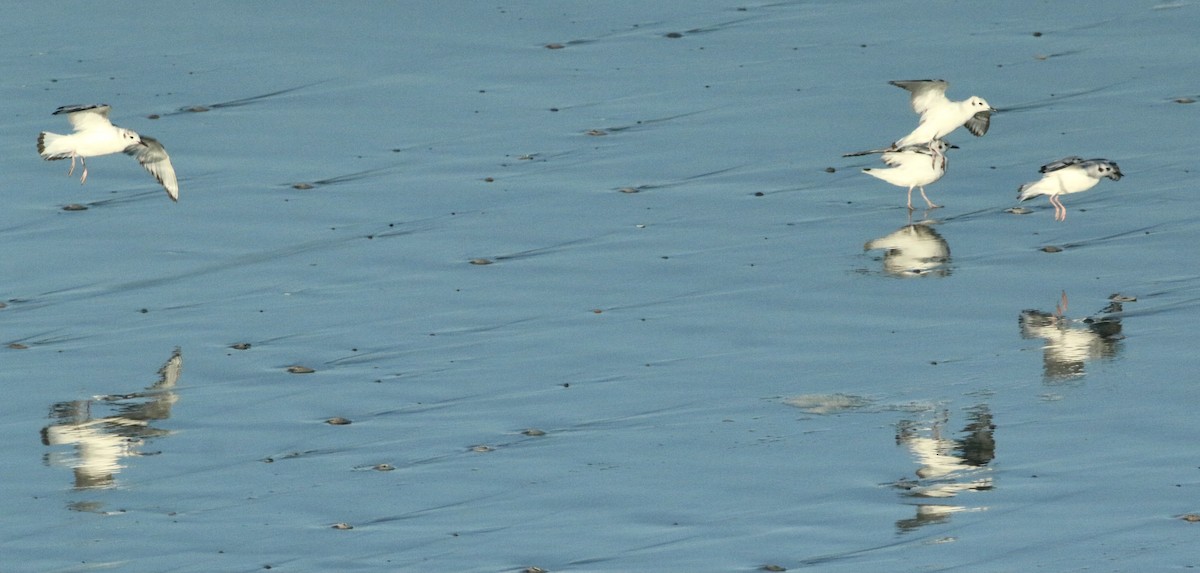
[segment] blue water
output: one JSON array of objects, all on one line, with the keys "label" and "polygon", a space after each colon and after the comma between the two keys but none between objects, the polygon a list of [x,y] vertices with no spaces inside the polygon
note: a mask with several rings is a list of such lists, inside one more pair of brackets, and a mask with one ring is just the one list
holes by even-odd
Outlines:
[{"label": "blue water", "polygon": [[[616,3],[524,2],[508,5],[390,3],[246,9],[245,5],[15,5],[3,19],[5,208],[0,217],[0,345],[5,523],[0,548],[4,571],[446,570],[451,571],[753,571],[765,565],[827,571],[1164,570],[1197,566],[1194,526],[1176,517],[1198,510],[1191,327],[1200,303],[1192,144],[1198,100],[1197,5],[1105,2],[1071,10],[1032,1],[985,7],[949,2]],[[916,119],[891,79],[946,77],[953,100],[979,94],[1001,110],[983,139],[958,131],[947,175],[927,191],[945,209],[907,214],[901,190],[857,172],[876,160],[840,154],[886,144],[911,130]],[[36,133],[68,129],[56,106],[108,102],[114,123],[162,140],[181,179],[178,205],[129,157],[93,158],[86,186],[35,154]],[[1069,217],[1060,224],[1043,198],[1023,216],[1004,212],[1041,165],[1069,154],[1114,159],[1127,177],[1064,199]],[[905,253],[863,246],[916,224],[937,238]],[[916,277],[903,257],[932,248],[938,259]]]}]

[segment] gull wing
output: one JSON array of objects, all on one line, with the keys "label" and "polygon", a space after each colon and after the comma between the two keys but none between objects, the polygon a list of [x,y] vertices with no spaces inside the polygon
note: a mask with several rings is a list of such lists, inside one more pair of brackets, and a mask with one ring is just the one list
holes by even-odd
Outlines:
[{"label": "gull wing", "polygon": [[904,164],[904,162],[922,155],[933,157],[934,153],[927,144],[918,144],[916,145],[906,146],[897,150],[884,152],[881,156],[881,160],[886,164],[892,167],[898,167]]},{"label": "gull wing", "polygon": [[911,93],[911,102],[912,108],[917,114],[922,115],[932,107],[949,103],[945,95],[949,84],[944,80],[903,80],[888,82],[892,85],[905,89]]},{"label": "gull wing", "polygon": [[163,185],[169,196],[174,201],[178,201],[179,190],[175,170],[163,145],[157,140],[148,136],[141,136],[141,142],[129,146],[124,150],[125,154],[135,157],[142,166],[156,178],[159,183]]},{"label": "gull wing", "polygon": [[1082,157],[1076,156],[1069,156],[1062,159],[1043,165],[1039,170],[1039,172],[1044,174],[1056,171],[1070,166],[1079,164],[1084,161]]},{"label": "gull wing", "polygon": [[964,125],[969,132],[975,136],[983,136],[987,132],[990,125],[990,111],[982,111],[975,114],[972,118],[968,119]]},{"label": "gull wing", "polygon": [[66,114],[68,120],[76,132],[94,128],[112,125],[108,117],[111,107],[106,104],[95,104],[93,105],[71,105],[59,107],[52,115],[59,115]]}]

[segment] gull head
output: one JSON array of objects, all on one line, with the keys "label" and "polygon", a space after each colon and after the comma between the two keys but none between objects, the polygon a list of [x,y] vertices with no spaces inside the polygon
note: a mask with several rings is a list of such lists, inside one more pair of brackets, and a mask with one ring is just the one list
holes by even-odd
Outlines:
[{"label": "gull head", "polygon": [[1122,179],[1123,175],[1118,166],[1115,162],[1105,161],[1100,161],[1087,167],[1088,174],[1098,179],[1107,177],[1115,181]]},{"label": "gull head", "polygon": [[128,145],[141,144],[141,136],[137,133],[131,130],[123,128],[118,128],[123,141]]},{"label": "gull head", "polygon": [[991,106],[986,100],[977,96],[972,96],[965,102],[971,110],[977,113],[985,111],[990,112],[999,111]]},{"label": "gull head", "polygon": [[928,146],[931,151],[937,154],[944,154],[947,149],[957,149],[960,147],[944,140],[936,139],[929,143]]}]

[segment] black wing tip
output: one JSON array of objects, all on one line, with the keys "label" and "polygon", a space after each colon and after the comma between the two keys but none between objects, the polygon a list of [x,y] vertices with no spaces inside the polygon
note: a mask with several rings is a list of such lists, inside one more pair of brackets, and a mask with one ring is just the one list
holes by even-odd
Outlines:
[{"label": "black wing tip", "polygon": [[51,115],[55,115],[71,113],[104,107],[109,107],[108,104],[73,104],[58,107]]},{"label": "black wing tip", "polygon": [[943,79],[915,79],[913,80],[894,80],[887,82],[891,85],[907,89],[904,84],[927,83],[948,83]]}]

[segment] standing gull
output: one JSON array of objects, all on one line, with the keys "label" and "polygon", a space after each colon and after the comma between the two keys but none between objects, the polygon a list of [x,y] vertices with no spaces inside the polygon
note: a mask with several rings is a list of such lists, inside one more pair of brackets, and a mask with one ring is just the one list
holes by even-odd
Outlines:
[{"label": "standing gull", "polygon": [[997,111],[983,99],[977,96],[973,96],[963,101],[951,101],[944,95],[949,85],[945,80],[909,80],[907,81],[891,81],[890,84],[911,92],[911,106],[920,117],[918,127],[908,135],[894,143],[893,147],[900,148],[944,138],[960,126],[965,126],[969,132],[976,136],[982,136],[988,131],[991,113]]},{"label": "standing gull", "polygon": [[1070,156],[1042,166],[1038,172],[1045,174],[1040,180],[1022,185],[1019,189],[1018,200],[1025,201],[1040,195],[1048,195],[1050,202],[1055,208],[1055,221],[1064,221],[1066,216],[1066,208],[1061,202],[1060,195],[1085,191],[1097,185],[1102,178],[1107,177],[1115,181],[1119,180],[1123,175],[1115,162],[1099,158],[1085,160],[1077,156]]},{"label": "standing gull", "polygon": [[95,105],[73,105],[59,107],[52,115],[65,114],[74,131],[71,135],[64,135],[47,132],[40,133],[37,143],[38,152],[44,160],[72,159],[68,176],[73,174],[76,158],[80,160],[82,168],[81,184],[86,183],[88,172],[85,158],[122,152],[136,158],[141,165],[157,179],[173,201],[178,201],[179,190],[175,172],[165,148],[158,140],[112,124],[108,117],[111,107],[105,104]]},{"label": "standing gull", "polygon": [[929,200],[925,193],[924,186],[934,183],[944,175],[948,164],[945,155],[946,149],[958,147],[941,140],[935,140],[927,144],[910,146],[893,151],[887,151],[882,154],[882,160],[891,168],[881,169],[864,168],[862,172],[897,186],[908,188],[907,207],[912,212],[911,195],[913,188],[919,188],[922,196],[930,209],[941,207]]}]

